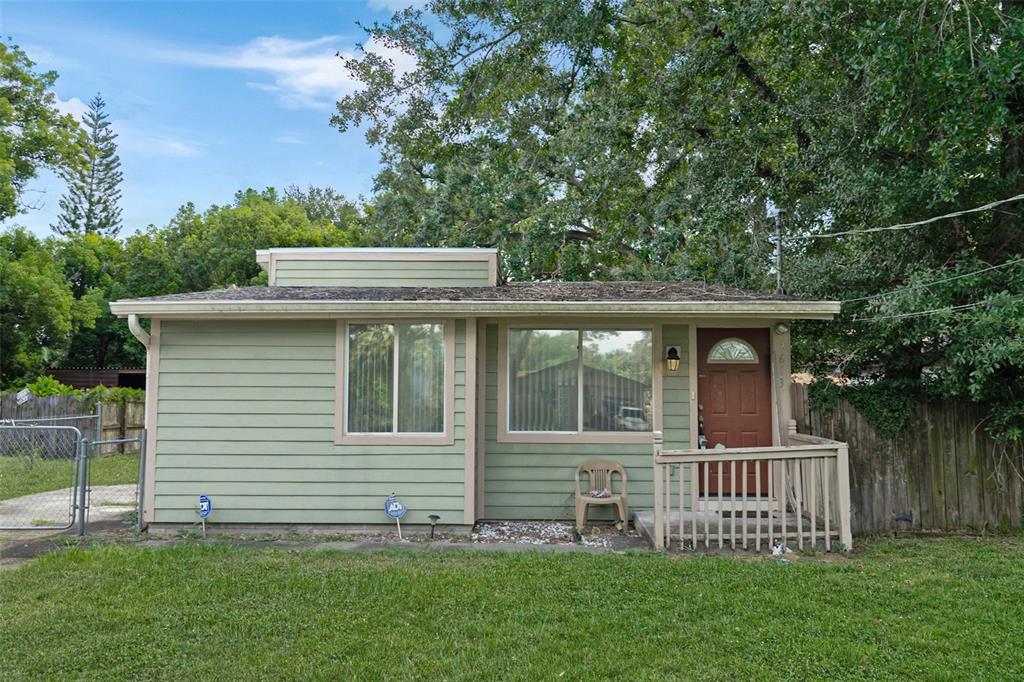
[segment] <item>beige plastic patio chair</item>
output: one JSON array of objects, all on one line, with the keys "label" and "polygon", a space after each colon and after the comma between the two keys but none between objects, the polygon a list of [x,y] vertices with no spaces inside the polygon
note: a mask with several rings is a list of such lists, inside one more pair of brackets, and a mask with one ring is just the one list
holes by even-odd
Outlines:
[{"label": "beige plastic patio chair", "polygon": [[[590,460],[580,464],[576,469],[575,478],[576,508],[576,527],[582,529],[586,524],[587,506],[592,505],[615,505],[618,509],[621,529],[625,531],[628,521],[627,480],[625,469],[617,461]],[[618,474],[621,481],[620,493],[612,492],[613,474]],[[612,494],[606,497],[595,497],[588,493],[605,490]],[[588,479],[586,492],[581,487],[581,474],[586,474]]]}]

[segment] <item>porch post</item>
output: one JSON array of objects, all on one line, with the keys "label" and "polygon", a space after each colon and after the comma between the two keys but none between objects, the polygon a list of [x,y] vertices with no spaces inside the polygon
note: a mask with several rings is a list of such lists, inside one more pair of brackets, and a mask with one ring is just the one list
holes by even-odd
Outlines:
[{"label": "porch post", "polygon": [[652,460],[653,472],[654,500],[653,504],[654,514],[654,546],[656,550],[664,550],[664,487],[666,483],[662,478],[662,466],[657,460],[663,450],[663,435],[661,431],[653,431],[653,455]]},{"label": "porch post", "polygon": [[837,449],[836,463],[839,513],[841,522],[840,537],[846,552],[851,552],[853,547],[851,525],[851,513],[849,467],[849,448],[844,442]]}]

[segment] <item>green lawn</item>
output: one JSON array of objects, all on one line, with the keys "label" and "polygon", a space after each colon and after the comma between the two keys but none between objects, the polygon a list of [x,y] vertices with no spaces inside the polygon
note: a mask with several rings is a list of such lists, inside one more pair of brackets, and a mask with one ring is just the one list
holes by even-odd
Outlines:
[{"label": "green lawn", "polygon": [[[31,463],[24,457],[0,457],[0,500],[41,492],[70,487],[74,463],[68,460],[51,460],[35,459]],[[90,485],[131,484],[137,482],[139,462],[137,454],[96,456],[90,460]]]},{"label": "green lawn", "polygon": [[126,679],[536,679],[831,678],[1022,679],[1024,665],[1024,540],[1015,537],[991,540],[956,539],[877,541],[852,560],[826,561],[805,558],[784,566],[770,560],[678,559],[644,553],[625,555],[376,552],[361,554],[309,550],[275,551],[193,546],[153,549],[108,546],[53,554],[0,574],[0,679],[59,677]]}]

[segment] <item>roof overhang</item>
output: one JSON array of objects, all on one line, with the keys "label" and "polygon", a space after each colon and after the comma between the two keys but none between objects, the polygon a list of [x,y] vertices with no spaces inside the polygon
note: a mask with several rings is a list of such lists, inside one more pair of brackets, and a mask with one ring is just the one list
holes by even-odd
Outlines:
[{"label": "roof overhang", "polygon": [[831,319],[840,312],[840,303],[833,301],[621,301],[483,301],[479,300],[359,301],[301,300],[209,300],[167,301],[123,300],[110,303],[111,312],[119,317],[134,315],[149,318],[217,319],[222,318],[287,318],[390,317],[421,317],[434,315],[484,317],[585,316],[589,317],[608,316],[673,316],[763,319]]}]

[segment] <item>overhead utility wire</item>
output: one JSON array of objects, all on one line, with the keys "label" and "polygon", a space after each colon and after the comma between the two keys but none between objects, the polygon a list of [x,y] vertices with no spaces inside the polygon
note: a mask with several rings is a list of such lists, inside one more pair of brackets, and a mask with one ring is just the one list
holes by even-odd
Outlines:
[{"label": "overhead utility wire", "polygon": [[[988,300],[954,306],[933,309],[929,310],[882,316],[867,318],[855,318],[850,321],[856,323],[905,318],[922,316],[934,313],[949,312],[957,312],[987,305],[998,302],[996,299],[988,299]],[[1016,297],[1009,300],[1013,301],[1020,300],[1022,297]]]},{"label": "overhead utility wire", "polygon": [[920,221],[881,227],[826,233],[820,233],[801,235],[789,235],[789,239],[810,239],[831,238],[859,234],[863,234],[896,230],[905,230],[952,218],[993,209],[1004,204],[1024,200],[1024,193],[977,207],[930,218]]},{"label": "overhead utility wire", "polygon": [[905,287],[889,291],[871,295],[842,300],[841,303],[848,303],[884,297],[903,292],[919,288],[926,288],[934,285],[948,282],[1006,267],[1019,263],[1024,262],[1024,257],[1018,259],[997,265],[954,276],[925,283],[912,285]]}]

